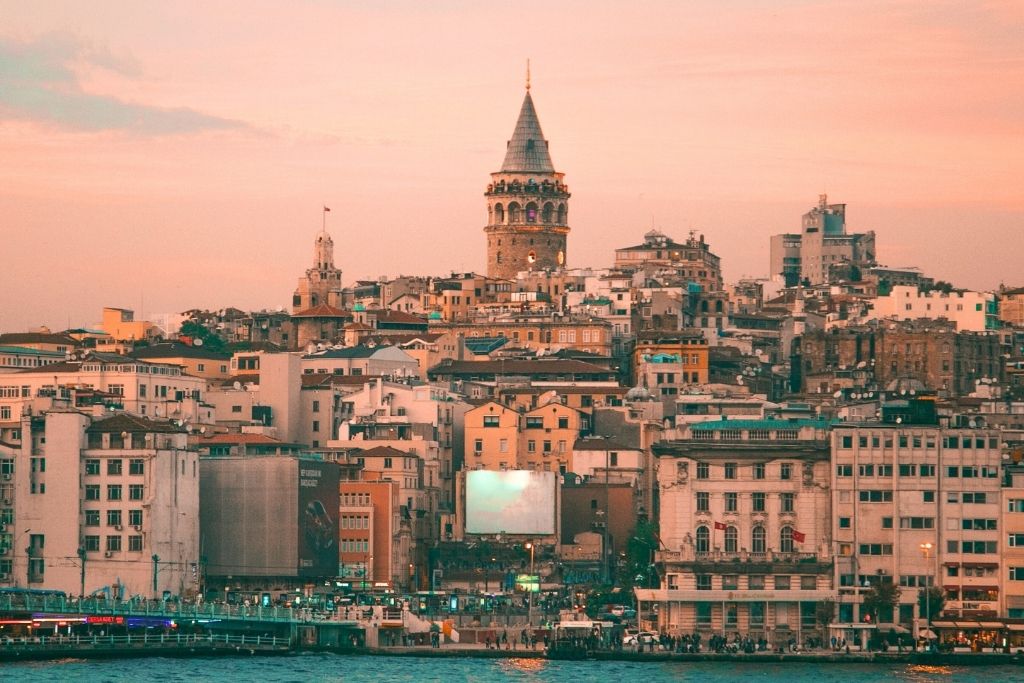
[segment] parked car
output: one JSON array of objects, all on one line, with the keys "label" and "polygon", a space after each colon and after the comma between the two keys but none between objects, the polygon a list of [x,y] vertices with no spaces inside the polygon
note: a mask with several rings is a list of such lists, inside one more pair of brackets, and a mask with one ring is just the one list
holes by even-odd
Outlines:
[{"label": "parked car", "polygon": [[649,631],[633,632],[627,631],[623,641],[623,646],[635,646],[641,643],[645,645],[645,646],[652,645],[657,641],[658,634]]}]

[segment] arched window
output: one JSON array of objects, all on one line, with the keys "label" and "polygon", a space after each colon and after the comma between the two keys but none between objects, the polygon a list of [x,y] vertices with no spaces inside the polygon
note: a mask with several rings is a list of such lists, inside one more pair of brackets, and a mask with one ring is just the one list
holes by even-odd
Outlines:
[{"label": "arched window", "polygon": [[710,549],[710,535],[708,527],[704,526],[699,526],[696,531],[696,552],[701,553],[707,553]]},{"label": "arched window", "polygon": [[701,303],[701,312],[706,313],[709,311],[709,306],[707,300],[702,300]]},{"label": "arched window", "polygon": [[508,207],[508,222],[511,224],[515,224],[520,222],[520,205],[515,202],[511,202]]},{"label": "arched window", "polygon": [[496,263],[501,265],[502,261],[502,254],[500,251],[496,253]]},{"label": "arched window", "polygon": [[717,300],[715,304],[715,310],[718,314],[719,313],[723,312],[723,303],[721,300]]},{"label": "arched window", "polygon": [[534,223],[537,221],[538,213],[538,205],[534,202],[530,202],[526,205],[525,212],[526,223]]},{"label": "arched window", "polygon": [[753,527],[752,532],[752,542],[751,547],[753,553],[766,553],[766,534],[763,526],[758,525]]},{"label": "arched window", "polygon": [[557,222],[560,226],[566,224],[567,220],[567,208],[564,203],[559,205],[558,209]]},{"label": "arched window", "polygon": [[554,216],[554,206],[552,202],[548,202],[544,204],[542,211],[542,222],[545,223],[550,224]]},{"label": "arched window", "polygon": [[315,293],[311,297],[311,307],[315,307],[319,304],[318,297]]},{"label": "arched window", "polygon": [[499,204],[495,204],[493,211],[494,214],[493,221],[494,224],[503,224],[505,219],[504,208],[502,204],[498,203]]},{"label": "arched window", "polygon": [[780,551],[784,553],[791,553],[794,551],[793,538],[793,532],[792,528],[788,526],[783,526],[780,531]]},{"label": "arched window", "polygon": [[734,553],[738,551],[738,532],[735,526],[728,526],[725,531],[725,551],[727,552]]}]

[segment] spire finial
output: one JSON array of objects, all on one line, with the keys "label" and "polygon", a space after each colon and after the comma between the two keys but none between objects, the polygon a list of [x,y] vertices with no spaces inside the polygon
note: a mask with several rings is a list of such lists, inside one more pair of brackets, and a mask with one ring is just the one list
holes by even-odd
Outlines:
[{"label": "spire finial", "polygon": [[529,91],[531,86],[530,79],[531,81],[530,70],[530,61],[528,57],[527,61],[526,72],[526,90]]}]

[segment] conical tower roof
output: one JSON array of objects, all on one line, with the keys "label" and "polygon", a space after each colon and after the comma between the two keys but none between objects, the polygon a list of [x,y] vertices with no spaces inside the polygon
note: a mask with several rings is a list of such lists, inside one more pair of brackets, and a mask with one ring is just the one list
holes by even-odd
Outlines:
[{"label": "conical tower roof", "polygon": [[554,168],[548,149],[548,144],[543,135],[530,92],[527,90],[513,135],[508,145],[501,172],[554,173]]}]

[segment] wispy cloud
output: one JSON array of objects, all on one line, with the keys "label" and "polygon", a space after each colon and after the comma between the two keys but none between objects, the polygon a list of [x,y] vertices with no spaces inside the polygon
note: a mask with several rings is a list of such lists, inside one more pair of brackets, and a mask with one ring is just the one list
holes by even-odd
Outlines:
[{"label": "wispy cloud", "polygon": [[207,130],[248,128],[244,122],[210,115],[187,107],[166,108],[127,101],[113,96],[90,93],[83,89],[77,68],[99,68],[130,78],[140,78],[141,70],[135,61],[67,34],[48,34],[29,41],[22,41],[0,37],[0,120],[28,120],[51,124],[78,131],[124,131],[146,135],[170,135],[194,133]]}]

